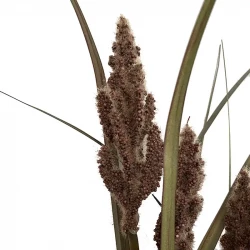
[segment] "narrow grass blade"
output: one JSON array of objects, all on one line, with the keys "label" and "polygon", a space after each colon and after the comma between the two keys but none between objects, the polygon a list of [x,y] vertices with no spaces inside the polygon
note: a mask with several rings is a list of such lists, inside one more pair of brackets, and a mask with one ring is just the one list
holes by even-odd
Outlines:
[{"label": "narrow grass blade", "polygon": [[[77,1],[78,0],[71,0],[71,2],[78,18],[80,24],[87,44],[91,58],[95,74],[97,88],[101,88],[102,87],[106,84],[106,80],[103,67],[101,62],[100,57],[93,38],[82,11]],[[117,250],[134,250],[139,249],[137,234],[133,236],[134,242],[133,246],[136,248],[132,249],[128,238],[124,239],[120,231],[120,223],[119,208],[111,196],[112,211],[113,215],[115,235],[116,237],[116,242]],[[106,145],[107,141],[104,135],[104,141]],[[137,245],[136,247],[136,243],[137,241]]]},{"label": "narrow grass blade", "polygon": [[[199,250],[210,250],[215,249],[216,246],[218,242],[222,232],[224,228],[224,220],[226,212],[226,205],[234,186],[236,182],[236,180],[235,180],[227,195],[222,204],[213,221],[209,228],[200,245],[198,249]],[[239,172],[245,167],[250,167],[250,154]]]},{"label": "narrow grass blade", "polygon": [[[221,45],[219,45],[219,49],[218,53],[216,66],[213,82],[210,94],[208,105],[204,121],[204,127],[206,123],[207,122],[210,110],[212,100],[215,86],[217,78],[219,67],[220,57],[221,49]],[[202,146],[204,139],[204,137],[200,139],[201,146]]]},{"label": "narrow grass blade", "polygon": [[[227,95],[227,103],[228,119],[228,125],[229,141],[229,189],[230,191],[231,183],[231,131],[230,116],[229,99]],[[221,39],[222,52],[223,56],[224,67],[225,79],[226,90],[226,94],[228,95],[228,91],[227,74],[226,67],[225,56],[223,42]]]},{"label": "narrow grass blade", "polygon": [[161,250],[175,250],[175,200],[176,184],[177,172],[178,152],[180,127],[184,103],[189,80],[200,42],[204,32],[207,23],[216,0],[205,0],[202,6],[193,29],[182,63],[176,85],[170,109],[166,128],[164,146],[164,168],[163,191],[162,219],[161,236]]},{"label": "narrow grass blade", "polygon": [[198,137],[199,141],[202,140],[202,139],[214,121],[219,113],[226,103],[237,89],[250,73],[250,69],[248,69],[242,76],[229,91],[226,95],[222,100],[208,120],[204,126]]},{"label": "narrow grass blade", "polygon": [[75,126],[55,116],[45,111],[33,106],[22,101],[2,91],[0,91],[0,93],[1,93],[17,101],[26,105],[43,113],[63,123],[68,126],[84,135],[95,142],[100,145],[104,145],[102,143],[87,133]]},{"label": "narrow grass blade", "polygon": [[99,88],[106,84],[106,80],[103,68],[98,51],[89,28],[82,11],[77,1],[78,0],[71,0],[72,5],[78,18],[79,22],[85,38],[89,51],[93,66],[96,80],[96,84],[98,88]]},{"label": "narrow grass blade", "polygon": [[161,202],[156,198],[154,194],[152,194],[153,198],[155,199],[159,206],[162,206]]}]

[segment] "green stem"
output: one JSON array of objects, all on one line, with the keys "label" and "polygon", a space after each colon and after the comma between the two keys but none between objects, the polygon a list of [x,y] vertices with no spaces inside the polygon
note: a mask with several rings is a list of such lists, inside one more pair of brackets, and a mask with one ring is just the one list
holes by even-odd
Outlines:
[{"label": "green stem", "polygon": [[[215,249],[216,246],[218,242],[222,232],[224,228],[224,221],[226,213],[226,207],[228,199],[230,196],[234,186],[236,183],[236,178],[235,180],[223,202],[215,217],[202,241],[199,246],[198,250],[210,250]],[[250,155],[249,155],[239,172],[239,174],[243,167],[244,168],[249,168],[250,166]]]},{"label": "green stem", "polygon": [[181,121],[185,98],[190,76],[203,33],[215,3],[215,0],[205,0],[198,16],[191,35],[182,63],[178,77],[172,101],[170,109],[166,128],[164,146],[164,168],[163,191],[162,217],[161,238],[161,250],[175,250],[175,198],[177,174],[178,152],[180,127]]},{"label": "green stem", "polygon": [[[220,55],[221,49],[221,45],[219,45],[219,49],[217,59],[216,68],[215,72],[212,86],[209,99],[208,105],[205,118],[204,120],[204,124],[203,126],[204,128],[207,122],[210,110],[212,100],[214,92],[214,90],[217,78],[219,67]],[[200,139],[201,148],[202,150],[203,140],[204,142],[204,137]]]},{"label": "green stem", "polygon": [[217,107],[212,114],[206,123],[206,124],[203,128],[198,137],[198,138],[200,142],[216,118],[218,114],[219,114],[221,110],[233,94],[237,89],[250,73],[250,69],[248,69],[242,76],[229,91],[225,96]]},{"label": "green stem", "polygon": [[72,5],[74,9],[78,19],[86,41],[91,59],[92,61],[94,71],[96,80],[96,84],[98,88],[100,88],[104,85],[106,84],[106,80],[103,67],[101,62],[100,57],[93,38],[89,28],[82,11],[77,1],[78,0],[71,0]]},{"label": "green stem", "polygon": [[[228,130],[229,136],[228,134],[229,138],[229,190],[231,186],[231,131],[230,116],[229,99],[227,96],[227,105],[228,121]],[[228,94],[228,90],[227,75],[226,68],[225,55],[224,50],[223,41],[221,40],[223,58],[224,66],[225,80],[226,90],[226,94]]]}]

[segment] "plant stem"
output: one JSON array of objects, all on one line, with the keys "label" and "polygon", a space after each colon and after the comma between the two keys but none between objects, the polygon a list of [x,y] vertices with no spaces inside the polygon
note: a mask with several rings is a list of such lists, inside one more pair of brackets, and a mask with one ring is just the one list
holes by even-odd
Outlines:
[{"label": "plant stem", "polygon": [[[229,99],[227,95],[227,105],[228,121],[228,130],[229,136],[228,134],[229,138],[229,189],[230,191],[231,183],[231,131],[230,116]],[[223,42],[221,39],[222,50],[224,66],[225,80],[226,90],[226,94],[228,94],[228,89],[227,76],[226,67],[225,56]]]},{"label": "plant stem", "polygon": [[139,250],[139,244],[137,235],[135,234],[128,233],[128,237],[129,241],[130,250]]},{"label": "plant stem", "polygon": [[170,109],[165,133],[164,152],[164,168],[163,191],[162,214],[161,241],[161,250],[175,250],[175,197],[177,173],[178,153],[180,126],[184,104],[185,98],[190,76],[203,33],[215,3],[215,0],[205,0],[202,6],[193,29],[182,63],[178,77]]},{"label": "plant stem", "polygon": [[93,141],[100,145],[104,145],[102,143],[90,135],[79,128],[73,125],[68,122],[64,121],[64,120],[57,117],[43,110],[33,106],[18,99],[2,91],[0,91],[0,93],[1,93],[21,103],[26,105],[43,113],[61,122],[75,130],[84,135]]},{"label": "plant stem", "polygon": [[[220,55],[221,49],[221,45],[219,45],[219,49],[217,59],[216,68],[215,72],[212,86],[209,99],[207,110],[204,121],[204,124],[203,126],[204,128],[207,122],[210,110],[212,100],[214,92],[214,90],[217,78],[219,67]],[[204,135],[203,138],[200,138],[200,142],[201,146],[202,147],[204,139]]]}]

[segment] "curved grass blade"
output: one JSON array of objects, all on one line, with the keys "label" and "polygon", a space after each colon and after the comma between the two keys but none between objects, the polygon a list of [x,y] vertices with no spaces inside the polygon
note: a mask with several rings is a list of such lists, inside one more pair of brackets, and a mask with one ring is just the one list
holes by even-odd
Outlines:
[{"label": "curved grass blade", "polygon": [[17,101],[26,105],[43,113],[61,122],[77,131],[84,135],[95,142],[100,145],[104,145],[102,143],[87,133],[75,126],[55,116],[45,111],[33,106],[22,101],[2,91],[0,91],[0,93],[1,93]]},{"label": "curved grass blade", "polygon": [[[221,49],[221,45],[219,45],[219,49],[217,59],[216,68],[215,72],[212,86],[209,99],[208,105],[204,121],[204,127],[206,123],[207,122],[210,110],[212,99],[213,95],[216,82],[219,68],[220,57]],[[201,147],[203,145],[204,137],[204,135],[203,138],[200,138]]]},{"label": "curved grass blade", "polygon": [[[33,106],[18,99],[2,91],[0,91],[0,93],[1,93],[19,102],[28,106],[45,114],[55,119],[72,128],[77,131],[86,136],[90,139],[92,140],[101,146],[103,145],[105,145],[87,133],[75,126],[71,124],[70,123],[63,120],[45,111]],[[155,199],[155,196],[153,194],[152,195]],[[158,203],[159,205],[159,202],[157,199]]]},{"label": "curved grass blade", "polygon": [[[101,62],[100,57],[93,38],[90,31],[81,9],[77,1],[78,0],[71,0],[71,2],[73,6],[77,16],[83,32],[89,51],[91,58],[95,74],[97,88],[101,88],[102,87],[106,84],[106,80],[103,67]],[[111,195],[112,210],[114,223],[117,250],[135,250],[139,249],[137,234],[132,236],[130,235],[125,239],[122,235],[120,231],[120,224],[121,218],[119,210],[119,208],[114,200]],[[130,244],[129,239],[133,239],[133,244]],[[104,141],[106,145],[107,141],[104,135]]]},{"label": "curved grass blade", "polygon": [[106,84],[106,80],[103,68],[98,51],[97,49],[91,33],[84,16],[82,11],[77,1],[78,0],[71,0],[72,5],[78,18],[79,22],[85,38],[89,51],[93,66],[96,80],[96,84],[98,88],[99,88]]},{"label": "curved grass blade", "polygon": [[208,120],[200,133],[198,137],[199,141],[203,138],[207,131],[210,127],[223,107],[233,94],[237,89],[250,73],[250,69],[248,69],[242,76],[229,91],[226,95],[222,100]]},{"label": "curved grass blade", "polygon": [[[236,180],[235,180],[227,195],[222,204],[213,221],[209,228],[200,245],[198,249],[198,250],[202,250],[215,249],[216,246],[223,230],[224,228],[224,220],[226,212],[226,207],[227,201],[231,193],[236,182]],[[245,167],[249,168],[250,166],[250,155],[249,155],[240,171],[239,172]]]},{"label": "curved grass blade", "polygon": [[[29,104],[22,101],[2,91],[0,91],[0,93],[1,93],[19,102],[28,106],[45,114],[61,122],[75,130],[86,136],[101,146],[103,145],[102,143],[87,133],[75,126],[53,115],[47,112]],[[121,238],[120,241],[121,241],[121,245],[125,247],[126,248],[117,247],[118,250],[125,250],[130,249],[128,240]],[[120,216],[117,210],[118,208],[116,204],[112,199],[112,208],[113,214],[115,213],[120,222]],[[120,237],[119,231],[115,230],[115,234],[119,234],[115,236],[117,237],[115,238]],[[118,228],[119,230],[119,227]]]},{"label": "curved grass blade", "polygon": [[205,0],[202,6],[193,29],[182,63],[176,85],[170,109],[166,128],[164,146],[164,168],[163,191],[162,216],[161,239],[161,250],[175,250],[175,200],[176,184],[177,172],[178,150],[180,127],[185,97],[191,73],[201,39],[216,0]]},{"label": "curved grass blade", "polygon": [[[230,191],[231,183],[231,131],[230,116],[229,99],[227,95],[227,103],[228,119],[228,125],[229,141],[229,189]],[[226,90],[226,94],[228,94],[228,90],[227,77],[226,67],[225,56],[223,42],[221,39],[222,50],[224,66],[225,80]]]}]

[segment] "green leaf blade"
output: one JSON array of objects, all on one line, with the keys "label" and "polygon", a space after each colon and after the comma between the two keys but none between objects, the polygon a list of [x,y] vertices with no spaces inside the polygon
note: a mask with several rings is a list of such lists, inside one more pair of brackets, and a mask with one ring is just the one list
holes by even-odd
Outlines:
[{"label": "green leaf blade", "polygon": [[212,11],[215,1],[205,0],[203,4],[197,19],[190,38],[183,60],[177,81],[171,105],[166,128],[164,146],[164,168],[163,191],[162,216],[161,239],[161,250],[175,250],[175,197],[177,173],[178,151],[178,146],[181,120],[185,98],[189,80],[195,59],[199,46],[202,37],[207,23]]},{"label": "green leaf blade", "polygon": [[74,9],[78,19],[84,35],[89,51],[92,62],[96,80],[96,84],[98,88],[102,87],[106,84],[106,80],[103,67],[101,62],[100,57],[93,38],[89,28],[82,11],[77,1],[78,0],[71,0],[72,5]]},{"label": "green leaf blade", "polygon": [[21,103],[32,108],[45,114],[53,118],[70,127],[75,130],[84,135],[93,141],[102,146],[103,144],[99,141],[84,131],[68,122],[67,122],[60,118],[56,117],[56,116],[49,113],[43,110],[31,105],[20,100],[2,91],[0,91],[0,93],[1,93]]},{"label": "green leaf blade", "polygon": [[222,100],[208,120],[203,128],[200,133],[198,137],[198,138],[200,142],[210,127],[213,123],[216,118],[224,106],[233,94],[237,89],[250,73],[250,69],[248,69],[242,76],[229,91]]},{"label": "green leaf blade", "polygon": [[225,82],[226,87],[227,101],[227,105],[228,121],[228,128],[229,150],[229,190],[231,186],[231,155],[231,131],[230,114],[229,100],[228,95],[228,88],[227,77],[226,64],[224,48],[223,42],[221,39],[222,50],[224,66]]},{"label": "green leaf blade", "polygon": [[[203,127],[204,127],[208,119],[209,114],[212,100],[213,96],[216,83],[219,67],[220,57],[221,49],[221,45],[219,45],[219,49],[217,58],[216,67],[215,71],[214,76],[213,82],[210,94],[208,105],[204,121],[204,123]],[[204,137],[202,138],[200,138],[201,147],[203,145]]]}]

